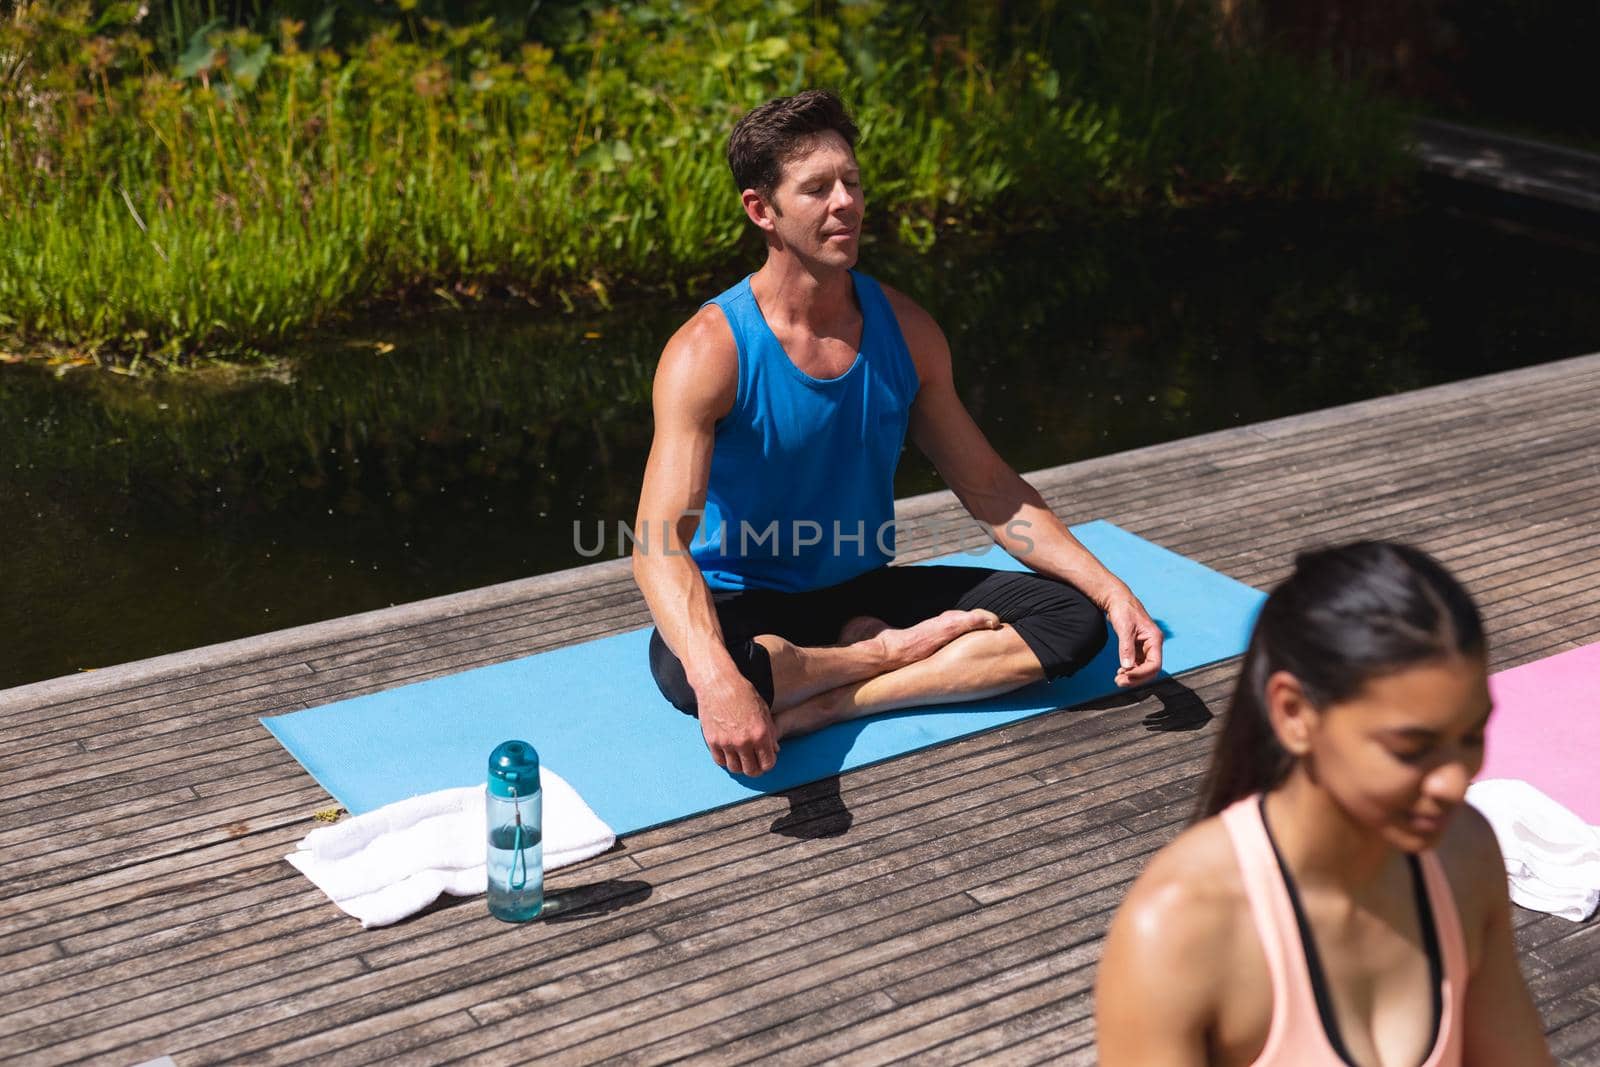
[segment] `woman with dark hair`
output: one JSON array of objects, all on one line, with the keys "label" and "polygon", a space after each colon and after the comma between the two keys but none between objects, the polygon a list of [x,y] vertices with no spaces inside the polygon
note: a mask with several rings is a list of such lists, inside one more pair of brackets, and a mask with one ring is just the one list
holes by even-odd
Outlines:
[{"label": "woman with dark hair", "polygon": [[1102,1067],[1218,1064],[1261,1067],[1444,1067],[1458,1064],[1535,1065],[1551,1063],[1538,1016],[1517,966],[1502,856],[1487,822],[1462,801],[1481,762],[1489,705],[1483,625],[1469,596],[1441,565],[1419,550],[1370,541],[1306,554],[1261,610],[1212,762],[1197,822],[1157,854],[1133,886],[1111,926],[1098,976],[1095,1005]]}]

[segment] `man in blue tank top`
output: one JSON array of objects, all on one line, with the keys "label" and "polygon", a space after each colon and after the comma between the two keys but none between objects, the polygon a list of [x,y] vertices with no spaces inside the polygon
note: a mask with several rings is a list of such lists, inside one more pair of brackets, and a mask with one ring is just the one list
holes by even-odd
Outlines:
[{"label": "man in blue tank top", "polygon": [[[637,547],[632,568],[657,625],[650,651],[652,672],[671,703],[698,718],[712,759],[729,771],[754,776],[772,769],[782,738],[875,712],[986,697],[1080,669],[1105,645],[1107,620],[1119,642],[1118,685],[1140,685],[1161,669],[1161,632],[1132,592],[1080,545],[1032,487],[998,456],[963,406],[953,384],[949,346],[934,320],[909,298],[855,271],[864,201],[854,149],[857,131],[836,95],[813,90],[758,106],[739,121],[729,140],[728,157],[745,213],[766,239],[767,259],[762,268],[708,303],[667,343],[652,390],[656,426],[634,529],[667,532],[666,540]],[[893,474],[907,433],[978,522],[1034,574],[963,567],[894,567]]]}]

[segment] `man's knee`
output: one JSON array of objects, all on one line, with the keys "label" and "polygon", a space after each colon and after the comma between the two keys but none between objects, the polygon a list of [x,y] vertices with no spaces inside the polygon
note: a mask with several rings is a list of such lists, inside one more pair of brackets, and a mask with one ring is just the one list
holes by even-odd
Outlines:
[{"label": "man's knee", "polygon": [[[698,717],[698,700],[681,661],[660,636],[659,630],[654,630],[648,647],[651,672],[661,693],[675,708],[689,715]],[[729,645],[728,651],[738,672],[749,681],[769,707],[773,702],[774,690],[771,660],[767,649],[755,640],[742,640]]]},{"label": "man's knee", "polygon": [[1047,680],[1054,680],[1077,672],[1096,658],[1108,643],[1108,631],[1105,616],[1086,596],[1071,586],[1059,584],[1059,593],[1014,625],[1038,657]]},{"label": "man's knee", "polygon": [[658,631],[652,631],[649,647],[649,661],[652,675],[661,693],[675,708],[689,715],[698,715],[696,694],[688,681],[684,667],[681,661],[666,644]]},{"label": "man's knee", "polygon": [[1109,629],[1104,615],[1091,604],[1089,620],[1077,640],[1071,643],[1070,654],[1067,666],[1056,677],[1074,673],[1090,663],[1102,652],[1109,640]]}]

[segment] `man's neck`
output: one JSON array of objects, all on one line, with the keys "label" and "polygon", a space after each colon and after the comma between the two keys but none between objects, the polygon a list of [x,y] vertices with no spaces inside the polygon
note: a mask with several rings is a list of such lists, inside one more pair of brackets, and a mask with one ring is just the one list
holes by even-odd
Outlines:
[{"label": "man's neck", "polygon": [[851,275],[847,269],[812,268],[789,256],[771,254],[764,266],[751,277],[751,287],[764,316],[773,327],[800,327],[814,334],[825,335],[835,332],[841,320],[858,314]]}]

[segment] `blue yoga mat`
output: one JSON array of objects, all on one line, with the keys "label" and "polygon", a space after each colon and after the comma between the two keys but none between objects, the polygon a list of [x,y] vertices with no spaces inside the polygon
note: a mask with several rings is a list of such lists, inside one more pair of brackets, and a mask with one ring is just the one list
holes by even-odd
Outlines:
[{"label": "blue yoga mat", "polygon": [[[565,778],[619,835],[824,778],[846,770],[1113,693],[1117,654],[1114,640],[1092,664],[1071,677],[978,702],[891,713],[839,725],[783,743],[776,767],[758,780],[730,774],[712,763],[695,720],[676,711],[658,694],[647,665],[648,630],[639,630],[264,720],[263,724],[348,811],[359,814],[411,795],[483,781],[487,754],[501,741],[517,737],[533,743],[545,764]],[[1242,653],[1264,594],[1103,521],[1074,527],[1074,534],[1138,595],[1165,632],[1164,669],[1170,675]],[[933,562],[1022,570],[1026,568],[996,547],[980,555],[964,553]]]}]

